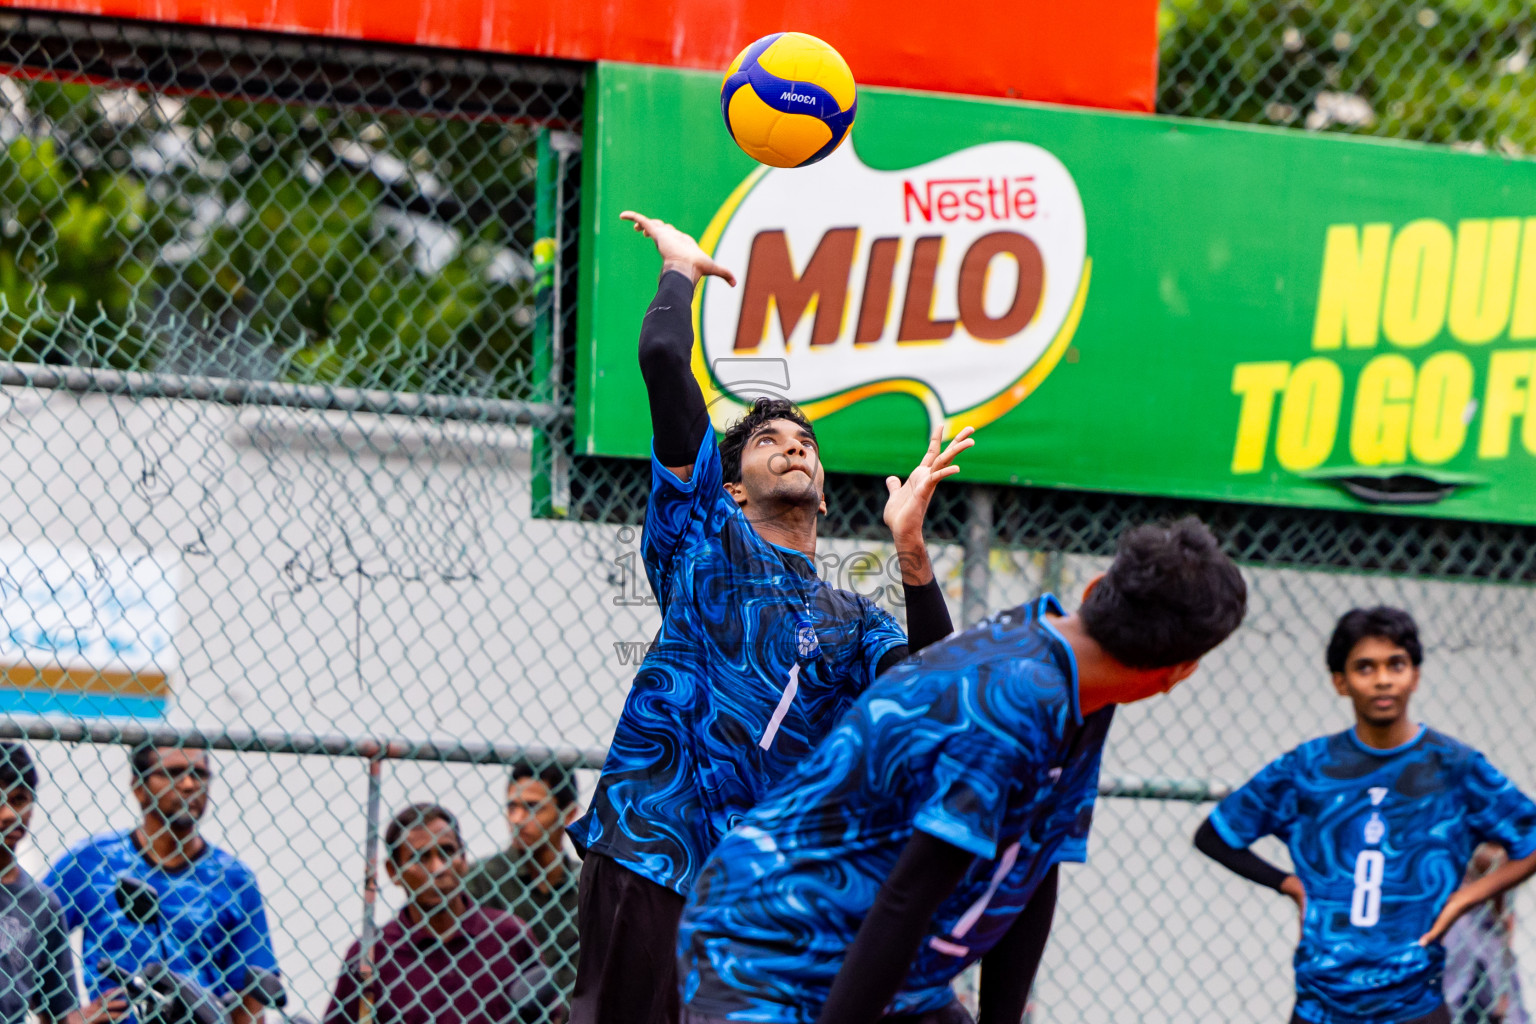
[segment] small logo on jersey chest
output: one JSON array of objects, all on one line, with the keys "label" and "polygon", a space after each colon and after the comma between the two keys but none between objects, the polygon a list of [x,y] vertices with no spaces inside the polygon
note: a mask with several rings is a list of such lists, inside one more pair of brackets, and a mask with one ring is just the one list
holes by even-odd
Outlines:
[{"label": "small logo on jersey chest", "polygon": [[1367,790],[1372,806],[1379,806],[1383,801],[1388,792],[1388,787],[1372,787]]},{"label": "small logo on jersey chest", "polygon": [[1377,813],[1373,812],[1370,818],[1364,826],[1363,837],[1367,845],[1378,845],[1385,836],[1387,830],[1386,825]]},{"label": "small logo on jersey chest", "polygon": [[1047,772],[1047,777],[1050,782],[1053,783],[1057,782],[1060,778],[1063,770],[1061,766],[1053,767]]},{"label": "small logo on jersey chest", "polygon": [[813,624],[808,619],[802,618],[796,622],[796,648],[798,657],[805,659],[816,658],[820,653],[819,641]]}]

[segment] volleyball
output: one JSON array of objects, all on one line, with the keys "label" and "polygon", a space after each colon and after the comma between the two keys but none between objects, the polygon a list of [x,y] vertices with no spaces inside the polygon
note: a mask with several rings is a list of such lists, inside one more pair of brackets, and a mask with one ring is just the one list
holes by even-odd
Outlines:
[{"label": "volleyball", "polygon": [[855,118],[856,86],[848,65],[834,48],[819,38],[798,32],[780,32],[763,37],[745,48],[729,66],[721,87],[722,115],[735,143],[754,160],[776,167],[799,167],[815,163],[830,154],[846,139]]}]

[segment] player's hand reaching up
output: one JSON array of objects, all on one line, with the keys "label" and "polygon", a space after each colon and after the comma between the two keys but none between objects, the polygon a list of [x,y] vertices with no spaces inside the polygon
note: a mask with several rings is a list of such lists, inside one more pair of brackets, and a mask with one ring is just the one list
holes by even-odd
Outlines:
[{"label": "player's hand reaching up", "polygon": [[896,476],[887,477],[889,496],[884,511],[884,520],[897,542],[920,538],[923,522],[932,496],[939,481],[960,471],[960,467],[952,464],[956,456],[974,445],[973,428],[965,426],[941,452],[942,426],[935,428],[925,455],[904,483]]},{"label": "player's hand reaching up", "polygon": [[737,284],[734,274],[705,254],[694,238],[669,223],[631,211],[625,211],[620,214],[621,219],[632,223],[636,231],[643,233],[654,242],[663,261],[663,272],[674,270],[682,273],[695,283],[703,276],[717,276],[733,287]]}]

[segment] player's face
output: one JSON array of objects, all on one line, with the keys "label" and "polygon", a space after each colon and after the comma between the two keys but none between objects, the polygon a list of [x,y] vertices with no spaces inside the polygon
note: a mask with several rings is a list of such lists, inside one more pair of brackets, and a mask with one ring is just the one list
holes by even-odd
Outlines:
[{"label": "player's face", "polygon": [[1419,671],[1404,648],[1384,638],[1366,637],[1357,643],[1348,655],[1344,672],[1333,674],[1336,691],[1352,700],[1358,720],[1374,726],[1389,726],[1406,715],[1410,697],[1418,685]]},{"label": "player's face", "polygon": [[823,494],[824,472],[816,443],[808,430],[791,420],[777,419],[763,424],[748,438],[741,456],[741,483],[731,491],[743,508],[756,507],[765,511],[777,506],[814,507],[826,512]]},{"label": "player's face", "polygon": [[461,879],[467,867],[466,856],[461,840],[452,826],[440,818],[407,831],[402,845],[388,864],[388,872],[395,883],[405,889],[417,907],[432,908],[444,905],[461,891]]},{"label": "player's face", "polygon": [[8,792],[0,792],[0,846],[7,850],[13,859],[15,854],[26,834],[34,804],[32,798],[20,784]]},{"label": "player's face", "polygon": [[558,838],[565,824],[564,815],[544,782],[534,778],[523,778],[513,782],[508,790],[507,817],[514,848],[521,850],[531,850]]}]

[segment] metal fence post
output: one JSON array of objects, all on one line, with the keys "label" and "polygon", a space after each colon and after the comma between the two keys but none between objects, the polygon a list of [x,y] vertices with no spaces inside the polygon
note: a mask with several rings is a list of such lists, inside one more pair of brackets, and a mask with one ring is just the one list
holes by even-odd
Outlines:
[{"label": "metal fence post", "polygon": [[360,992],[358,1008],[358,1024],[374,1024],[373,989],[374,971],[373,948],[376,928],[375,909],[378,892],[378,866],[379,822],[381,810],[381,777],[382,751],[369,757],[366,819],[363,906],[359,958],[359,980]]},{"label": "metal fence post", "polygon": [[966,523],[964,535],[962,583],[962,625],[967,627],[986,617],[990,576],[990,556],[994,529],[994,510],[992,489],[976,485],[970,489],[966,503]]},{"label": "metal fence post", "polygon": [[1062,596],[1061,591],[1064,579],[1065,556],[1059,551],[1049,550],[1042,553],[1042,566],[1041,589],[1042,593],[1049,593],[1058,597]]}]

